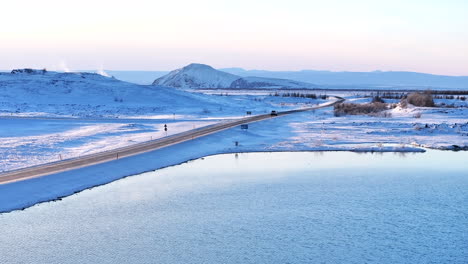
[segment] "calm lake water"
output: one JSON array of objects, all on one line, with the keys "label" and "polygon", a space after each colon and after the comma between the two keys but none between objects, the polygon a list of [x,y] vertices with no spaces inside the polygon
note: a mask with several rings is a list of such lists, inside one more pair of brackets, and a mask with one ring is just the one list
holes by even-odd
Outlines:
[{"label": "calm lake water", "polygon": [[451,152],[429,151],[417,154],[361,154],[346,152],[304,153],[259,153],[213,156],[176,166],[124,179],[68,197],[60,201],[41,204],[25,210],[0,215],[0,263],[468,263],[468,152]]}]

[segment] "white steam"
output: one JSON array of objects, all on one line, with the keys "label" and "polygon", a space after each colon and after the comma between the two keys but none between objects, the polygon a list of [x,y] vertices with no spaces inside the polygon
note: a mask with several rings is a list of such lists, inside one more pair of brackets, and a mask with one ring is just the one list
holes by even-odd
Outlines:
[{"label": "white steam", "polygon": [[62,60],[59,65],[58,68],[60,71],[67,72],[67,73],[72,71],[69,69],[71,68],[69,68],[64,60]]},{"label": "white steam", "polygon": [[108,74],[108,73],[104,71],[103,66],[100,66],[102,67],[98,67],[100,68],[96,71],[97,73],[98,74],[105,77],[112,77],[112,76]]}]

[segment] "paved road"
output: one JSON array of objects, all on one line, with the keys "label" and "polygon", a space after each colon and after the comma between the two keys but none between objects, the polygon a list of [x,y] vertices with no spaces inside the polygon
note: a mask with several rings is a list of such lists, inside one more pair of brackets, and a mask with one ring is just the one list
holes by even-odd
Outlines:
[{"label": "paved road", "polygon": [[0,184],[4,184],[33,178],[56,173],[93,165],[106,162],[155,150],[204,136],[241,125],[290,114],[300,112],[308,111],[331,106],[345,100],[337,97],[338,100],[329,102],[312,107],[294,110],[279,112],[277,116],[273,116],[269,114],[258,115],[220,123],[191,130],[171,136],[128,146],[108,151],[97,153],[76,158],[26,168],[12,171],[0,174]]}]

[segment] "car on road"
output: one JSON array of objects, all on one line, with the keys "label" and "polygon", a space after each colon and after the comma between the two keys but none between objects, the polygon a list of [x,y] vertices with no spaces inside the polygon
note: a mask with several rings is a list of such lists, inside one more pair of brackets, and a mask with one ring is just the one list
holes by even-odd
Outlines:
[{"label": "car on road", "polygon": [[277,116],[278,115],[277,111],[273,110],[271,112],[271,116]]}]

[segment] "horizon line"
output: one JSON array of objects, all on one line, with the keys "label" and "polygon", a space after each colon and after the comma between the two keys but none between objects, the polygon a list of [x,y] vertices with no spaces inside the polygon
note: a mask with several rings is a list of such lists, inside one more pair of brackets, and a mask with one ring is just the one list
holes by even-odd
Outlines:
[{"label": "horizon line", "polygon": [[[230,67],[216,68],[207,64],[203,64],[210,66],[216,70],[222,71],[230,69],[237,69],[245,71],[254,71],[277,72],[305,72],[309,71],[314,72],[344,73],[394,73],[413,73],[431,75],[438,76],[461,77],[468,77],[468,73],[465,75],[456,75],[442,74],[423,72],[414,71],[406,70],[384,70],[362,71],[342,70],[344,71],[324,70],[305,69],[299,70],[275,70],[253,69],[247,69],[240,67]],[[179,69],[191,64],[187,64],[187,65],[177,68],[169,70],[144,70],[124,69],[126,70],[118,69],[98,69],[100,68],[92,69],[64,70],[60,70],[56,69],[52,70],[47,69],[47,67],[19,67],[8,69],[0,69],[0,72],[10,72],[16,69],[31,69],[40,70],[45,69],[51,72],[65,72],[74,73],[85,72],[94,73],[98,71],[111,71],[134,72],[170,72]]]}]

